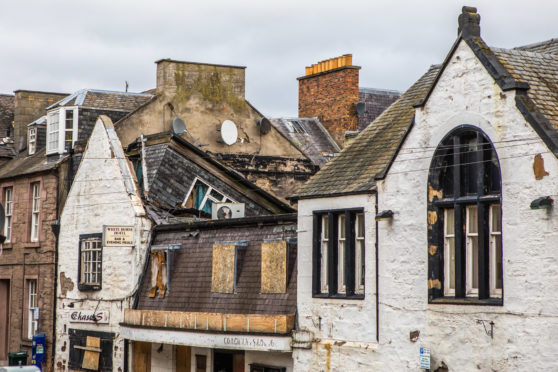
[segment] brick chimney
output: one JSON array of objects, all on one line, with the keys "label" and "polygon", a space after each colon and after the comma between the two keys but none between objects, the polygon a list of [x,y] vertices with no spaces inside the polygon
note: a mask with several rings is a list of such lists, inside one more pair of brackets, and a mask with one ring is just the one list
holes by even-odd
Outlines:
[{"label": "brick chimney", "polygon": [[358,119],[356,111],[356,105],[359,101],[359,74],[360,66],[352,66],[352,54],[347,54],[342,56],[329,59],[307,67],[305,76],[298,78],[299,84],[299,104],[298,117],[317,117],[330,133],[341,148],[345,141],[345,131],[358,131]]}]

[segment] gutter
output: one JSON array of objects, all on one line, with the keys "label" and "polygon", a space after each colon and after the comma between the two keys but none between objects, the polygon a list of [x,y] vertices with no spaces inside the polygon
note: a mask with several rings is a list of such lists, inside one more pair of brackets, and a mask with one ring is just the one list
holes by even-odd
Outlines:
[{"label": "gutter", "polygon": [[198,222],[158,225],[154,228],[154,232],[175,231],[197,229],[209,229],[226,226],[234,226],[257,225],[266,223],[283,222],[297,222],[297,213],[289,213],[291,214],[270,215],[219,220],[210,220]]}]

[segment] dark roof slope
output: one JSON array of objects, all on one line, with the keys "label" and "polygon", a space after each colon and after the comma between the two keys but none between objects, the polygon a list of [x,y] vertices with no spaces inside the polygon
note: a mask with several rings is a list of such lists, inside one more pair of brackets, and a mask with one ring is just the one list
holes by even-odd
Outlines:
[{"label": "dark roof slope", "polygon": [[13,140],[13,125],[12,125],[14,118],[14,96],[10,95],[0,94],[0,158],[11,158],[16,155]]},{"label": "dark roof slope", "polygon": [[81,106],[91,108],[99,108],[107,110],[116,110],[131,111],[151,99],[152,95],[143,93],[122,92],[88,89],[82,89],[68,96],[47,108],[49,110],[61,106]]},{"label": "dark roof slope", "polygon": [[361,88],[359,90],[359,102],[364,103],[364,111],[361,113],[357,112],[358,118],[358,126],[359,132],[363,130],[378,117],[380,116],[382,112],[401,96],[401,92],[393,90],[369,88]]},{"label": "dark roof slope", "polygon": [[552,54],[558,54],[558,39],[550,39],[550,40],[518,47],[513,49],[527,51],[539,53]]},{"label": "dark roof slope", "polygon": [[[146,271],[140,287],[138,309],[148,310],[249,314],[294,314],[296,310],[296,244],[289,244],[288,280],[287,294],[261,294],[261,245],[264,240],[282,240],[296,238],[296,215],[254,217],[250,219],[242,219],[175,225],[167,225],[157,230],[153,245],[183,244],[180,249],[171,253],[169,272],[168,291],[164,298],[152,298],[148,297],[151,286],[151,269]],[[211,293],[213,244],[233,241],[247,241],[249,245],[241,249],[237,269],[239,271],[235,294]]]},{"label": "dark roof slope", "polygon": [[6,163],[0,169],[0,179],[10,178],[34,173],[47,171],[56,168],[60,163],[64,161],[65,157],[58,159],[48,159],[45,155],[45,151],[44,149],[31,156],[21,156],[11,160]]},{"label": "dark roof slope", "polygon": [[317,118],[276,118],[270,120],[273,126],[301,151],[305,155],[315,164],[321,167],[327,163],[331,159],[332,155],[340,151],[340,149],[329,133]]},{"label": "dark roof slope", "polygon": [[440,70],[440,66],[432,66],[427,73],[423,76],[358,136],[350,145],[346,147],[332,160],[327,164],[296,193],[292,198],[307,198],[368,192],[375,189],[375,178],[384,175],[411,126],[414,118],[415,109],[413,105],[416,101],[423,98],[430,88]]}]

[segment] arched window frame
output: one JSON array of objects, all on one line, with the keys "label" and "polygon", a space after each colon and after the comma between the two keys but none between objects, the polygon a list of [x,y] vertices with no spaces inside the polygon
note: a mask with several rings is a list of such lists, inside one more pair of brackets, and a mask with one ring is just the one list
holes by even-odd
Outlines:
[{"label": "arched window frame", "polygon": [[470,125],[461,125],[448,133],[442,140],[433,155],[429,171],[428,182],[427,216],[428,230],[428,264],[429,302],[483,303],[501,305],[503,300],[503,279],[501,217],[501,176],[499,160],[493,144],[485,133],[477,127]]}]

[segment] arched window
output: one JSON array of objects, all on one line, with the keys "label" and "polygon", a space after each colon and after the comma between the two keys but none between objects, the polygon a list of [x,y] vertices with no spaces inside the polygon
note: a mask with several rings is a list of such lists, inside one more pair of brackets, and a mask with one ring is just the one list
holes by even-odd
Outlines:
[{"label": "arched window", "polygon": [[501,180],[499,162],[496,152],[489,138],[478,128],[468,125],[462,125],[449,133],[438,146],[432,158],[428,181],[428,200],[429,282],[429,301],[440,299],[467,299],[494,300],[494,303],[502,303],[503,278],[502,271],[502,247]]}]

